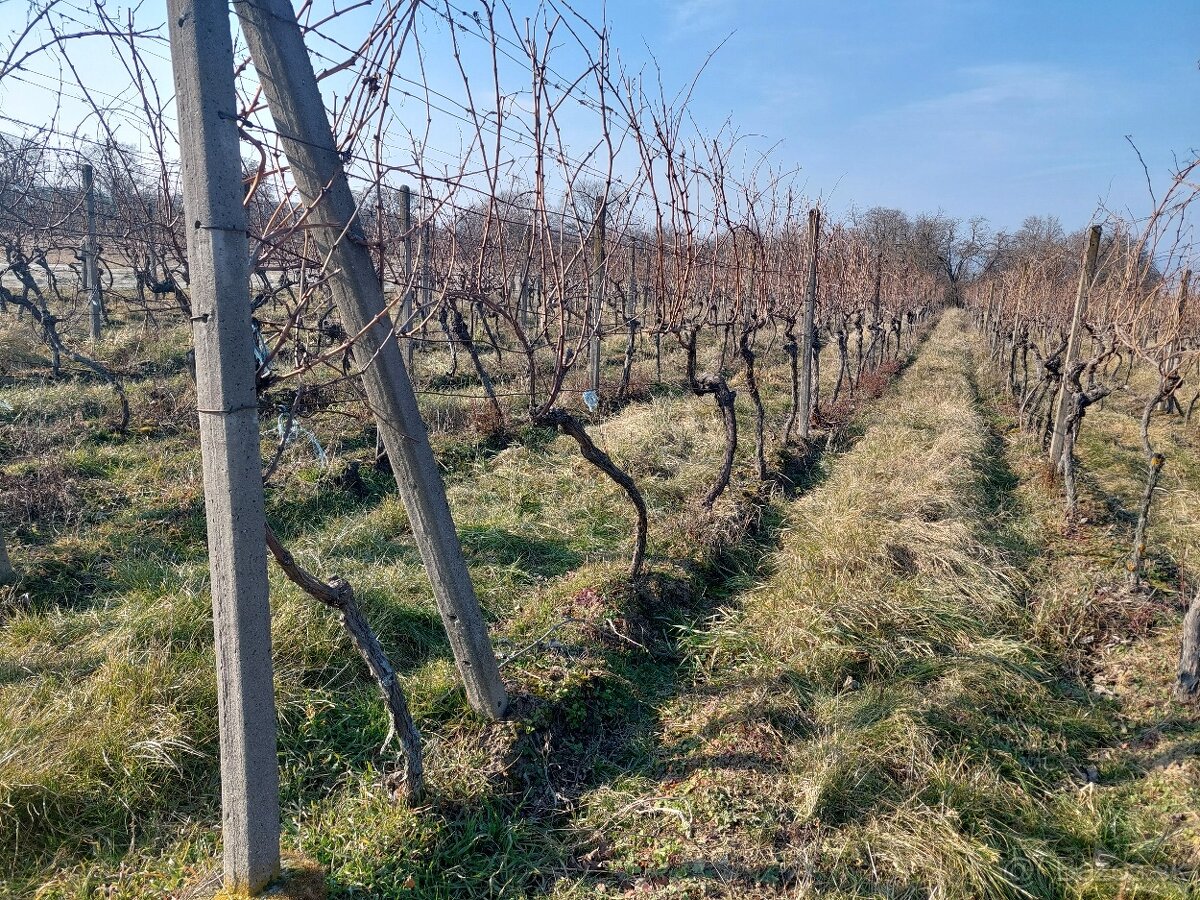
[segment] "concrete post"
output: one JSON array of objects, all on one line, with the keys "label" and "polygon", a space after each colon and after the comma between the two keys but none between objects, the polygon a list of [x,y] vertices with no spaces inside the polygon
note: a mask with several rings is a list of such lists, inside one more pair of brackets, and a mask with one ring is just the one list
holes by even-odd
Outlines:
[{"label": "concrete post", "polygon": [[290,0],[233,0],[247,45],[300,195],[313,207],[313,236],[337,276],[329,286],[347,332],[358,336],[353,353],[363,367],[363,382],[429,577],[470,704],[480,713],[496,719],[505,713],[508,701],[448,505],[443,484],[379,284],[309,56]]},{"label": "concrete post", "polygon": [[1094,225],[1090,230],[1081,270],[1071,327],[1065,356],[1061,370],[1064,376],[1060,385],[1055,410],[1055,421],[1050,450],[1051,468],[1057,471],[1060,465],[1064,445],[1069,394],[1065,376],[1078,359],[1083,320],[1086,316],[1090,286],[1095,274],[1102,226]]},{"label": "concrete post", "polygon": [[88,293],[90,318],[90,337],[93,343],[100,341],[103,318],[101,289],[98,274],[98,247],[93,168],[89,163],[82,166],[83,185],[85,198],[87,237],[84,252],[84,271],[85,287]]},{"label": "concrete post", "polygon": [[[413,241],[412,237],[411,192],[407,184],[399,187],[400,213],[400,228],[403,235],[403,296],[400,312],[400,320],[405,331],[411,331],[413,323]],[[413,363],[413,352],[414,338],[408,337],[403,340],[403,357],[406,368],[411,371]]]},{"label": "concrete post", "polygon": [[256,895],[279,873],[279,789],[271,653],[264,508],[249,287],[249,263],[236,116],[234,66],[228,7],[222,0],[168,0],[168,25],[177,98],[188,257],[190,266],[197,391],[216,645],[225,886],[232,893]]},{"label": "concrete post", "polygon": [[590,389],[599,397],[601,365],[601,340],[603,325],[604,284],[606,261],[605,252],[606,203],[601,199],[597,204],[595,221],[592,233],[591,260],[593,265],[589,294],[592,318],[591,325],[592,334],[589,349]]},{"label": "concrete post", "polygon": [[799,421],[801,439],[808,440],[810,436],[812,385],[812,365],[818,269],[818,257],[821,221],[819,209],[814,208],[809,211],[809,257],[803,323],[801,358]]}]

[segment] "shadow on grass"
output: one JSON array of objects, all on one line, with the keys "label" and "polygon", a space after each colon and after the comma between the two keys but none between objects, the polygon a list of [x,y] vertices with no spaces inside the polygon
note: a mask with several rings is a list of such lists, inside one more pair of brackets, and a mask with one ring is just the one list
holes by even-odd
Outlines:
[{"label": "shadow on grass", "polygon": [[565,541],[557,539],[534,538],[493,526],[461,526],[459,530],[460,539],[469,562],[476,564],[494,564],[518,569],[528,577],[558,577],[575,569],[584,561],[581,554],[569,548]]},{"label": "shadow on grass", "polygon": [[[588,793],[631,776],[666,781],[685,767],[715,764],[766,774],[778,771],[779,761],[752,748],[733,750],[713,760],[690,761],[662,743],[662,717],[667,704],[694,681],[685,636],[705,629],[716,611],[771,575],[771,559],[785,521],[778,506],[770,502],[770,488],[750,499],[758,508],[740,517],[741,534],[698,563],[690,559],[658,559],[639,587],[632,587],[620,575],[593,587],[606,606],[591,612],[590,623],[543,640],[515,675],[525,693],[515,701],[523,729],[485,791],[491,800],[465,808],[452,799],[430,801],[439,824],[426,851],[417,857],[396,862],[375,873],[383,886],[410,877],[419,896],[544,895],[563,878],[582,879],[589,884],[633,882],[617,871],[592,878],[573,814]],[[793,499],[821,484],[831,473],[818,450],[781,457],[781,481],[786,496]],[[489,532],[463,538],[469,553],[497,550],[520,565],[530,551],[525,541],[511,547],[511,534]],[[785,884],[786,876],[777,866],[744,872],[746,884]],[[802,724],[785,708],[769,714],[773,727],[802,730]],[[834,444],[837,453],[852,447],[864,431],[856,427]],[[449,865],[460,878],[458,892],[448,889],[444,873]],[[561,559],[563,575],[569,558],[554,553],[542,565]],[[353,891],[334,886],[331,896],[354,896]],[[509,886],[506,892],[494,891],[497,884]]]}]

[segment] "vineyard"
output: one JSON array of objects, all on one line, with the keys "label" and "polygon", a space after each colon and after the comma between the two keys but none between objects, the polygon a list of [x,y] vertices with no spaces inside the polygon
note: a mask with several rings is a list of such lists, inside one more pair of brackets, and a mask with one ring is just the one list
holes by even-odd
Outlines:
[{"label": "vineyard", "polygon": [[[844,211],[730,123],[705,131],[694,112],[702,78],[671,86],[661,69],[628,67],[603,24],[563,4],[307,4],[168,0],[166,13],[51,0],[29,4],[0,46],[0,88],[46,97],[47,122],[0,115],[0,898],[594,897],[1187,898],[1200,894],[1200,314],[1190,293],[1200,157],[1146,175],[1145,208],[1125,214],[1103,207],[1077,231],[1033,215],[1019,228],[880,207]],[[115,74],[100,90],[84,54],[100,43]]]}]

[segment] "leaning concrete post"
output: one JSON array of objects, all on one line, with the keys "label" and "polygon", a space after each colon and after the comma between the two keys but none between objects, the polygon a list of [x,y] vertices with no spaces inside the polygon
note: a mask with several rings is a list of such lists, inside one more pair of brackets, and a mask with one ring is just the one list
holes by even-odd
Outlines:
[{"label": "leaning concrete post", "polygon": [[1059,470],[1065,440],[1067,409],[1070,400],[1066,376],[1078,358],[1083,321],[1086,316],[1090,286],[1095,274],[1102,226],[1096,225],[1091,227],[1081,270],[1071,327],[1065,357],[1061,369],[1063,374],[1055,407],[1055,421],[1050,450],[1050,462],[1053,470]]},{"label": "leaning concrete post", "polygon": [[373,411],[432,586],[434,595],[469,701],[476,711],[496,719],[507,709],[507,696],[461,548],[441,478],[369,252],[356,205],[334,139],[312,65],[290,0],[233,0],[247,45],[301,197],[312,206],[312,235],[337,276],[328,283],[346,330],[357,337],[353,356],[360,364],[369,407]]},{"label": "leaning concrete post", "polygon": [[196,377],[216,646],[225,885],[230,892],[256,895],[279,873],[279,790],[271,652],[264,508],[249,287],[249,263],[237,128],[234,65],[227,4],[221,0],[168,0],[169,34],[177,97],[188,257],[190,266]]}]

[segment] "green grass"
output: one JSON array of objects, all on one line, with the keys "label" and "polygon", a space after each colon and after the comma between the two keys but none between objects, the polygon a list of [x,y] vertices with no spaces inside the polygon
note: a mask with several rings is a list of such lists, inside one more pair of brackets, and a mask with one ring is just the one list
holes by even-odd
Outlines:
[{"label": "green grass", "polygon": [[[1197,859],[1195,810],[1194,721],[1160,703],[1170,622],[1096,655],[1093,586],[1112,578],[1120,535],[1105,523],[1070,537],[1058,531],[1057,500],[1037,480],[1035,456],[1008,427],[960,324],[936,331],[900,382],[852,426],[844,443],[806,468],[782,459],[795,480],[766,490],[753,479],[748,404],[738,401],[742,437],[733,484],[712,515],[696,512],[714,474],[723,434],[713,404],[669,382],[591,427],[597,442],[638,479],[652,513],[648,577],[636,590],[625,578],[633,516],[620,491],[581,459],[570,440],[524,428],[502,442],[482,430],[473,403],[443,393],[470,393],[471,381],[421,397],[475,583],[491,625],[519,716],[496,726],[472,716],[462,698],[426,578],[389,476],[373,469],[374,432],[355,404],[338,404],[305,419],[334,462],[322,471],[304,442],[287,449],[268,493],[268,518],[304,566],[349,579],[399,672],[426,745],[429,798],[416,809],[388,797],[378,750],[387,728],[375,691],[333,617],[271,570],[285,845],[322,864],[333,897],[585,897],[634,889],[652,896],[1187,897]],[[113,400],[102,384],[42,380],[31,349],[24,373],[0,381],[4,532],[23,581],[0,599],[0,898],[162,897],[210,868],[219,854],[214,676],[199,459],[181,336],[126,327],[102,352],[131,375],[132,431],[112,433]],[[787,363],[779,350],[761,363],[771,428],[777,433],[787,411]],[[1151,532],[1186,572],[1185,502]],[[1085,445],[1085,490],[1129,496]],[[360,462],[361,490],[349,491],[337,477],[350,459]],[[1191,478],[1191,445],[1172,456],[1167,472]],[[417,362],[424,385],[445,366],[436,352]],[[1103,670],[1115,686],[1099,695],[1089,678]],[[263,457],[273,454],[271,418],[264,421]],[[663,371],[680,371],[674,349]]]},{"label": "green grass", "polygon": [[[364,459],[374,445],[365,421],[322,412],[305,421],[335,458],[334,471],[321,472],[304,443],[287,451],[268,497],[269,519],[305,565],[349,578],[404,680],[415,715],[428,740],[431,805],[415,812],[394,804],[379,785],[384,720],[373,690],[333,618],[272,572],[273,634],[288,841],[313,851],[330,869],[335,892],[350,893],[366,871],[376,887],[489,891],[496,878],[525,888],[545,871],[570,865],[571,845],[553,826],[514,823],[539,814],[561,820],[555,789],[529,790],[526,780],[547,782],[546,741],[562,741],[553,765],[596,778],[637,764],[657,699],[673,690],[676,626],[689,619],[720,556],[720,531],[742,520],[740,494],[751,484],[743,446],[731,495],[710,523],[685,514],[711,481],[722,433],[711,405],[667,387],[646,407],[634,406],[597,428],[597,438],[619,462],[636,470],[644,447],[668,447],[686,432],[686,447],[660,456],[644,479],[654,519],[651,575],[642,594],[632,593],[623,576],[633,516],[619,492],[579,458],[572,443],[543,431],[523,431],[506,447],[472,431],[469,404],[428,396],[437,447],[473,576],[504,657],[568,614],[596,622],[563,630],[552,645],[523,655],[505,671],[525,712],[522,722],[487,728],[465,711],[425,575],[389,478],[362,465],[363,492],[341,488],[336,476],[346,458]],[[11,377],[4,386],[8,543],[24,577],[7,598],[0,633],[0,848],[9,893],[90,897],[103,883],[111,896],[155,896],[212,862],[217,814],[215,693],[198,452],[188,404],[194,401],[178,341],[160,340],[147,350],[144,334],[129,328],[103,349],[110,364],[139,372],[128,384],[135,420],[128,436],[111,433],[111,397],[101,384]],[[407,851],[361,839],[358,831],[396,835]],[[621,737],[596,743],[591,732],[610,725]]]}]

